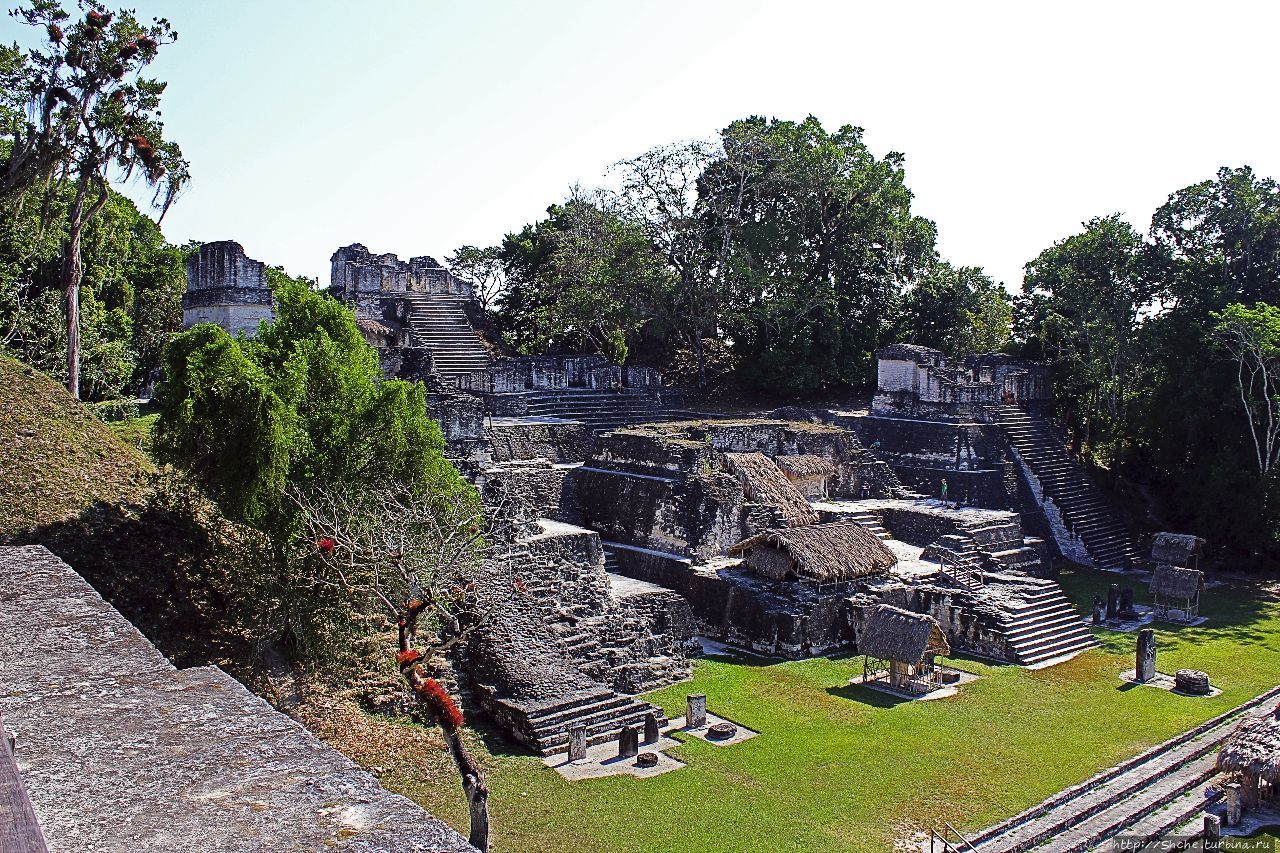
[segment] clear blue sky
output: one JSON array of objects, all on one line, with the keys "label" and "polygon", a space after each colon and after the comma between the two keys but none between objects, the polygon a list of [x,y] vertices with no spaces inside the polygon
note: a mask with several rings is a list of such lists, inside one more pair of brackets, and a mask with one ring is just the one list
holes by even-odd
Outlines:
[{"label": "clear blue sky", "polygon": [[[170,83],[164,109],[167,129],[192,162],[193,185],[164,221],[171,241],[237,239],[252,257],[328,281],[328,257],[337,246],[361,241],[376,251],[443,256],[463,243],[487,244],[536,217],[574,183],[597,184],[610,163],[660,143],[710,135],[733,119],[752,114],[799,119],[812,112],[829,127],[861,125],[874,152],[903,151],[918,213],[937,221],[942,253],[956,263],[980,265],[1011,286],[1021,282],[1021,264],[1092,216],[1121,211],[1145,232],[1151,211],[1173,190],[1213,175],[1220,165],[1252,164],[1261,174],[1280,176],[1280,112],[1275,109],[1274,38],[1280,30],[1280,3],[962,2],[580,2],[549,0],[522,3],[287,0],[135,0],[141,16],[167,15],[181,34],[178,43],[163,50],[152,71]],[[5,18],[0,38],[29,40],[32,34]]]}]

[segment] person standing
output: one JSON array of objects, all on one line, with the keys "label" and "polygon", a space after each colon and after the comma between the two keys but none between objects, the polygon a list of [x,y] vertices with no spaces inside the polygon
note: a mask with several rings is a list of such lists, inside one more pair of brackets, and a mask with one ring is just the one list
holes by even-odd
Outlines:
[{"label": "person standing", "polygon": [[948,481],[944,478],[941,482],[940,490],[941,500],[945,505],[948,501],[949,487]]}]

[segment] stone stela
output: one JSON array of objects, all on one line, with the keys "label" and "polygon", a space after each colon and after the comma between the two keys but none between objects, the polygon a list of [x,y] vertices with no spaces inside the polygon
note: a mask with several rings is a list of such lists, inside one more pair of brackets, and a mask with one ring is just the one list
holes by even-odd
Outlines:
[{"label": "stone stela", "polygon": [[1136,670],[1135,677],[1137,681],[1146,683],[1153,680],[1156,675],[1156,647],[1154,629],[1147,628],[1139,631],[1136,646]]}]

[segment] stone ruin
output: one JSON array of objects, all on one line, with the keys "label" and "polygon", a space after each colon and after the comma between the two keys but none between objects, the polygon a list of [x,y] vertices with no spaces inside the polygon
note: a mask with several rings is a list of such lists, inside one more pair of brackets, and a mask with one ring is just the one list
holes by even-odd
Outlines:
[{"label": "stone ruin", "polygon": [[[1049,558],[1042,541],[1024,532],[1018,510],[1030,502],[998,427],[962,417],[1009,393],[1036,400],[1048,393],[1042,372],[999,356],[977,357],[958,370],[919,347],[882,351],[881,391],[870,415],[832,414],[822,423],[785,417],[664,422],[683,404],[652,368],[614,365],[597,356],[510,357],[488,336],[468,285],[425,256],[404,262],[356,244],[334,253],[331,293],[351,305],[366,339],[379,348],[385,373],[424,380],[430,416],[441,422],[450,458],[477,484],[491,511],[509,514],[511,542],[503,571],[518,591],[465,652],[464,681],[485,710],[517,739],[542,754],[568,748],[571,726],[590,744],[612,739],[622,727],[666,718],[636,694],[684,679],[698,634],[771,655],[798,657],[854,648],[865,614],[883,603],[934,617],[954,648],[1019,663],[1037,663],[1093,643],[1054,582],[1035,578]],[[961,509],[926,501],[918,490],[938,470],[971,472],[989,509]],[[879,541],[890,534],[898,541],[893,552]]]},{"label": "stone ruin", "polygon": [[244,333],[250,335],[255,334],[261,321],[270,321],[274,316],[274,302],[272,292],[266,281],[265,264],[247,257],[242,246],[234,241],[219,241],[204,244],[187,261],[187,287],[183,297],[183,328],[187,329],[198,323],[208,322],[219,325],[233,334]]},{"label": "stone ruin", "polygon": [[1053,407],[1052,384],[1047,366],[998,353],[974,355],[954,365],[937,349],[898,343],[877,352],[877,390],[869,412],[833,413],[832,422],[852,429],[866,445],[873,447],[908,487],[931,496],[945,495],[953,503],[1020,512],[1031,533],[1049,542],[1054,554],[1083,564],[1124,569],[1141,563],[1143,555],[1110,499],[1095,484],[1087,469],[1067,453],[1065,440],[1049,420]]}]

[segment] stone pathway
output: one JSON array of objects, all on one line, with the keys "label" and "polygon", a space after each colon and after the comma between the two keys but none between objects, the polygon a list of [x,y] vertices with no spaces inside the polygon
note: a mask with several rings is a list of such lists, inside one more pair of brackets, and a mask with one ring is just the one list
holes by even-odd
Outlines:
[{"label": "stone pathway", "polygon": [[1087,851],[1120,834],[1154,838],[1192,820],[1208,801],[1207,781],[1213,776],[1218,747],[1243,718],[1268,713],[1280,697],[1280,686],[1120,765],[1053,796],[1038,805],[968,839],[976,853],[1017,853],[1034,848],[1049,851]]}]

